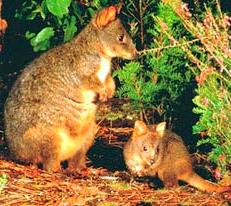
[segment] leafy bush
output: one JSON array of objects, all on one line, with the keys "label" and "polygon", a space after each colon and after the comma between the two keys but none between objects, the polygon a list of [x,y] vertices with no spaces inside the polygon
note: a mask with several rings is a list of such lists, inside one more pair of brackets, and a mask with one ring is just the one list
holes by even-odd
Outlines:
[{"label": "leafy bush", "polygon": [[227,167],[231,161],[231,128],[230,124],[231,120],[231,110],[230,106],[231,102],[231,79],[224,79],[222,74],[216,71],[214,71],[206,77],[206,81],[202,85],[198,87],[196,91],[197,95],[193,100],[196,106],[193,111],[198,114],[200,114],[200,119],[197,123],[193,128],[193,132],[201,134],[201,140],[198,141],[198,145],[207,144],[212,144],[213,148],[209,155],[209,159],[214,162],[219,166],[218,170],[224,172],[226,171]]},{"label": "leafy bush", "polygon": [[37,25],[33,29],[26,32],[25,36],[30,42],[35,52],[42,51],[46,50],[61,42],[66,42],[72,39],[77,32],[88,22],[90,18],[94,13],[95,10],[100,8],[108,4],[108,0],[101,1],[97,0],[93,1],[82,1],[60,0],[42,0],[38,1],[30,0],[26,0],[22,3],[22,7],[16,11],[15,17],[23,21],[29,21]]},{"label": "leafy bush", "polygon": [[[192,16],[187,7],[184,3],[181,7],[176,9],[176,11],[185,27],[190,34],[200,42],[192,45],[186,43],[183,48],[189,59],[194,65],[191,69],[197,74],[196,78],[197,84],[196,95],[193,101],[195,104],[194,112],[200,115],[200,119],[193,128],[193,132],[201,135],[201,139],[197,145],[208,144],[212,145],[212,150],[209,154],[209,159],[218,165],[218,167],[216,171],[225,173],[228,165],[231,161],[231,118],[230,114],[231,110],[230,106],[231,102],[231,58],[228,28],[229,30],[231,18],[221,12],[219,5],[217,5],[217,9],[214,14],[210,9],[206,9],[206,12],[199,16]],[[182,39],[174,39],[175,43],[179,43]],[[169,32],[168,35],[169,39],[173,39],[173,38]],[[200,17],[204,16],[203,20],[199,21]],[[165,28],[162,26],[162,31],[165,32]]]},{"label": "leafy bush", "polygon": [[[225,172],[231,160],[231,110],[230,106],[231,102],[231,56],[228,30],[230,26],[230,22],[231,18],[221,13],[218,5],[218,15],[213,15],[211,11],[207,10],[205,18],[202,22],[190,26],[188,30],[200,40],[201,44],[198,50],[202,51],[206,51],[207,59],[201,59],[200,68],[200,73],[197,78],[198,83],[198,87],[196,91],[197,95],[194,99],[196,106],[194,110],[195,113],[200,114],[200,119],[193,129],[194,133],[199,133],[203,136],[207,135],[207,138],[203,139],[203,137],[198,143],[199,145],[207,143],[211,144],[213,148],[209,155],[209,159],[217,164],[221,172]],[[200,32],[195,33],[195,29]]]},{"label": "leafy bush", "polygon": [[142,56],[137,62],[131,62],[127,64],[121,69],[114,72],[114,74],[119,80],[121,85],[118,89],[117,95],[121,98],[130,98],[134,108],[143,112],[145,118],[145,111],[152,109],[158,112],[159,115],[166,119],[171,117],[172,119],[177,118],[176,112],[177,108],[183,106],[182,98],[189,84],[192,87],[193,78],[193,74],[189,68],[189,60],[186,59],[184,51],[178,46],[168,47],[171,42],[170,42],[168,38],[160,29],[160,24],[165,22],[166,30],[177,38],[186,33],[186,31],[181,23],[179,18],[170,6],[160,3],[156,5],[155,16],[154,13],[145,12],[142,18],[143,24],[147,32],[142,35],[138,33],[142,31],[136,30],[135,36],[145,36],[146,40],[138,47],[146,49],[141,52]]},{"label": "leafy bush", "polygon": [[143,45],[139,48],[146,48],[141,54],[145,54],[138,62],[126,64],[124,68],[114,73],[120,79],[121,87],[117,89],[119,97],[126,97],[130,98],[137,108],[142,110],[153,108],[157,110],[160,114],[169,117],[175,118],[175,112],[184,107],[186,103],[182,98],[187,87],[194,88],[194,83],[193,78],[196,75],[197,88],[195,89],[196,95],[193,100],[195,106],[194,113],[199,115],[199,120],[193,128],[193,133],[201,135],[198,145],[207,144],[211,145],[212,149],[207,158],[217,165],[216,174],[225,173],[231,161],[231,118],[230,114],[231,92],[231,71],[230,50],[228,29],[230,25],[230,17],[222,13],[218,4],[217,8],[207,9],[203,12],[192,15],[189,10],[186,4],[181,4],[175,7],[171,5],[163,4],[158,4],[155,17],[150,22],[150,14],[147,13],[148,18],[143,17],[143,22],[149,34],[143,35],[150,39],[143,42]]}]

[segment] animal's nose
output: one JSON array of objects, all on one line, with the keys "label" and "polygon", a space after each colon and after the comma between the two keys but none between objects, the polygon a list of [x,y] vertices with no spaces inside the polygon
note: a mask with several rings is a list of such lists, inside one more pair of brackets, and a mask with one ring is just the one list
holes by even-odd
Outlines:
[{"label": "animal's nose", "polygon": [[151,159],[150,163],[152,166],[155,162],[155,160],[153,159]]},{"label": "animal's nose", "polygon": [[133,58],[136,58],[137,57],[139,53],[135,47],[133,54]]}]

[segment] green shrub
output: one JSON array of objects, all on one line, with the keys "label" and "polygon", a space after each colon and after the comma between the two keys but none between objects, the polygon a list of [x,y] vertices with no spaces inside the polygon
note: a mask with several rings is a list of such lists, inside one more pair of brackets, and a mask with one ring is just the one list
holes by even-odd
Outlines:
[{"label": "green shrub", "polygon": [[178,8],[177,12],[182,22],[187,30],[193,37],[197,39],[200,43],[185,46],[184,50],[188,56],[188,59],[196,66],[192,67],[197,75],[196,78],[197,84],[196,95],[193,100],[195,104],[194,112],[200,115],[199,121],[197,123],[193,128],[193,132],[202,136],[197,145],[207,144],[211,145],[212,149],[208,157],[210,160],[218,165],[217,171],[225,173],[231,161],[231,106],[231,59],[229,33],[228,33],[230,25],[230,17],[229,17],[221,12],[219,5],[217,5],[217,9],[213,13],[209,8],[201,16],[205,17],[202,20],[198,21],[199,17],[191,15],[187,7]]},{"label": "green shrub", "polygon": [[[151,108],[156,110],[163,116],[170,118],[176,118],[176,111],[183,107],[187,104],[182,97],[187,89],[187,87],[194,88],[194,83],[193,79],[196,75],[197,88],[195,90],[196,95],[193,100],[195,107],[192,112],[199,115],[199,120],[193,128],[193,133],[201,135],[202,138],[198,141],[198,145],[207,144],[212,146],[208,158],[218,166],[217,171],[224,174],[230,165],[231,159],[231,117],[230,113],[231,93],[231,70],[229,34],[230,18],[221,12],[219,5],[211,10],[207,8],[205,11],[192,15],[187,7],[187,4],[183,4],[179,7],[173,7],[162,4],[158,4],[155,17],[150,22],[150,14],[147,12],[147,18],[143,17],[143,23],[147,29],[148,33],[144,35],[149,40],[143,41],[143,45],[138,47],[146,49],[141,54],[145,54],[138,62],[126,64],[121,70],[115,72],[115,76],[119,78],[121,85],[118,89],[118,93],[119,97],[123,97],[130,98],[135,107],[143,111]],[[185,117],[185,124],[189,120]]]},{"label": "green shrub", "polygon": [[[108,4],[108,0],[101,1],[97,0],[93,1],[83,1],[61,0],[42,0],[38,1],[30,0],[23,0],[22,7],[17,10],[15,16],[18,20],[24,21],[31,22],[32,26],[32,29],[27,30],[25,36],[30,42],[32,47],[35,52],[44,51],[62,42],[66,42],[72,39],[78,32],[90,19],[93,15],[95,10],[100,8]],[[35,26],[33,24],[37,25]]]},{"label": "green shrub", "polygon": [[185,52],[179,47],[168,47],[171,43],[168,37],[159,29],[161,28],[160,24],[164,22],[169,33],[177,38],[186,33],[186,31],[181,23],[179,18],[170,6],[159,3],[156,6],[155,16],[154,13],[145,12],[142,20],[147,33],[139,35],[140,30],[136,30],[135,36],[144,36],[147,38],[139,48],[147,48],[140,53],[144,55],[137,61],[128,63],[121,69],[114,72],[114,75],[119,78],[120,85],[117,89],[117,93],[120,98],[129,98],[135,109],[142,111],[144,116],[146,110],[156,110],[163,119],[176,118],[176,110],[185,104],[182,100],[183,94],[185,93],[186,89],[193,81],[194,76],[191,70],[189,68],[189,61],[185,57]]},{"label": "green shrub", "polygon": [[200,119],[197,124],[193,128],[193,132],[201,134],[201,140],[199,140],[198,145],[207,144],[211,144],[213,147],[212,151],[209,154],[209,159],[218,165],[220,171],[225,172],[228,166],[231,161],[231,124],[230,126],[231,118],[231,110],[230,106],[231,102],[231,79],[224,79],[220,72],[215,71],[208,75],[205,82],[200,86],[196,89],[197,95],[193,100],[196,106],[193,111],[198,114],[200,114]]}]

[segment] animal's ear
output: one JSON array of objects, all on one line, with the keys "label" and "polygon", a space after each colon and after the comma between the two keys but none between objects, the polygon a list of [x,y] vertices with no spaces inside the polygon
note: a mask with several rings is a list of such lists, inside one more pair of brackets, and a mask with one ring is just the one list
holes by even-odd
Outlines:
[{"label": "animal's ear", "polygon": [[160,137],[163,137],[166,129],[166,122],[162,122],[156,125],[156,131]]},{"label": "animal's ear", "polygon": [[104,8],[96,13],[92,20],[93,24],[98,28],[102,28],[106,26],[111,22],[115,20],[118,14],[119,14],[122,7],[122,3],[115,5]]},{"label": "animal's ear", "polygon": [[148,129],[146,124],[142,121],[137,120],[135,123],[134,128],[134,133],[135,135],[132,136],[134,137],[145,134],[146,133]]}]

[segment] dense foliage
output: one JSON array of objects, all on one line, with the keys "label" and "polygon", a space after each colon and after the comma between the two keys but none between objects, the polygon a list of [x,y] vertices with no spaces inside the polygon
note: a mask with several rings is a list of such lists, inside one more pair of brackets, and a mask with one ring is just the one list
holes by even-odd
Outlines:
[{"label": "dense foliage", "polygon": [[[206,8],[204,14],[192,14],[185,3],[180,8],[175,8],[175,12],[179,17],[184,27],[191,35],[194,40],[189,39],[187,35],[182,38],[175,38],[170,32],[166,31],[166,25],[162,24],[161,29],[162,33],[165,33],[172,42],[176,44],[183,44],[182,48],[192,64],[191,69],[196,75],[197,88],[195,89],[196,95],[193,99],[195,106],[193,110],[194,113],[199,114],[199,121],[193,127],[193,132],[196,134],[200,134],[201,138],[198,142],[198,145],[206,144],[212,146],[212,149],[208,156],[211,161],[217,164],[216,175],[219,176],[221,172],[225,172],[231,161],[231,125],[230,106],[231,100],[230,91],[231,79],[230,42],[229,30],[231,18],[222,13],[218,4],[211,9]],[[190,40],[195,43],[193,44],[189,44]]]},{"label": "dense foliage", "polygon": [[[162,119],[177,118],[177,114],[176,110],[186,104],[190,104],[190,99],[184,103],[182,99],[189,85],[192,86],[193,82],[193,74],[189,67],[189,61],[185,57],[184,51],[179,46],[167,48],[171,43],[168,38],[160,29],[160,24],[166,21],[166,30],[177,38],[185,34],[179,18],[170,6],[160,3],[156,5],[156,10],[155,14],[146,12],[142,19],[146,32],[142,35],[146,38],[141,47],[145,49],[141,52],[142,56],[138,59],[139,61],[126,64],[122,69],[115,72],[115,74],[119,79],[122,84],[118,90],[119,97],[129,97],[134,105],[134,108],[142,110],[145,116],[145,110],[153,109],[158,112]],[[138,36],[138,30],[136,36]]]},{"label": "dense foliage", "polygon": [[82,3],[77,3],[76,1],[66,0],[59,1],[57,0],[43,0],[37,1],[29,0],[25,0],[23,3],[21,8],[17,9],[15,16],[17,19],[30,21],[33,22],[37,22],[38,26],[31,31],[30,29],[26,32],[25,36],[30,42],[35,52],[39,51],[43,51],[48,49],[61,42],[66,42],[72,39],[78,30],[82,28],[94,13],[94,10],[102,6],[99,2],[95,1],[91,6],[90,2]]},{"label": "dense foliage", "polygon": [[231,116],[230,114],[231,110],[230,106],[231,102],[231,63],[230,40],[229,28],[231,22],[231,18],[221,12],[219,5],[217,5],[217,8],[213,13],[210,8],[205,11],[203,20],[197,22],[195,18],[187,18],[184,11],[179,11],[178,13],[186,29],[196,38],[200,40],[200,44],[196,45],[194,49],[195,53],[192,53],[192,47],[188,47],[186,51],[190,60],[195,64],[198,75],[196,79],[198,86],[196,90],[196,95],[193,100],[195,104],[194,112],[200,115],[200,119],[193,128],[193,133],[199,133],[202,138],[198,143],[200,145],[209,143],[213,148],[209,155],[209,159],[219,165],[218,171],[225,171],[226,167],[231,161]]}]

